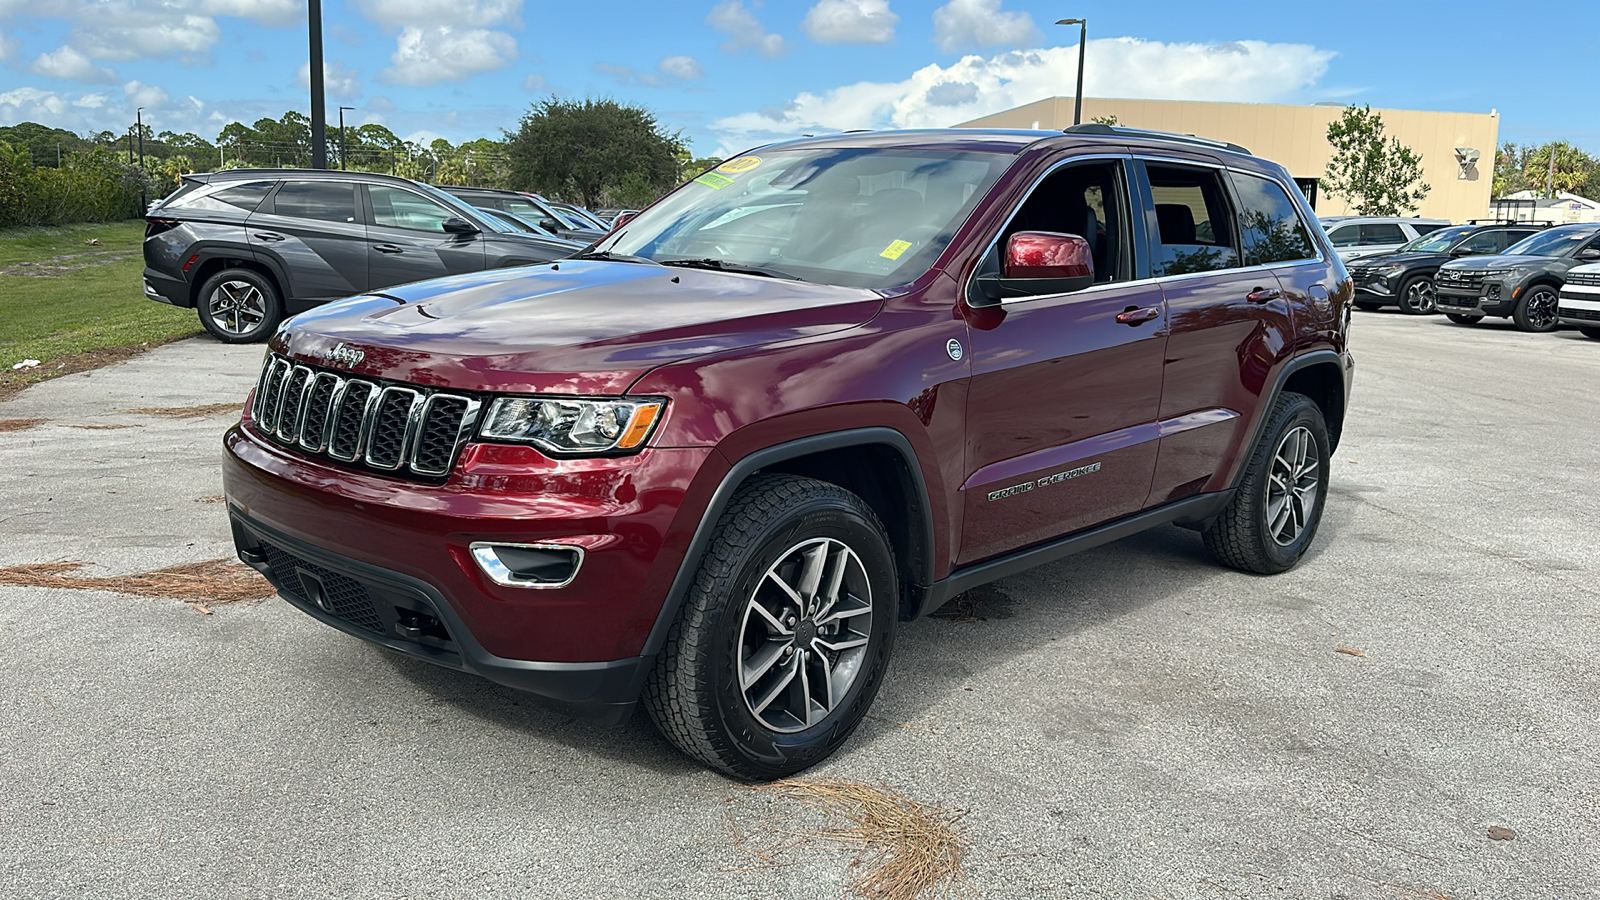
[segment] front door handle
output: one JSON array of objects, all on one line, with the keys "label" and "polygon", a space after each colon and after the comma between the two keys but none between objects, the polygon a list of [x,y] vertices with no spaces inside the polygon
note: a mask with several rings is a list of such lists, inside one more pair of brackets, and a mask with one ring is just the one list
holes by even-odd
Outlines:
[{"label": "front door handle", "polygon": [[1160,309],[1156,307],[1139,308],[1132,307],[1116,315],[1116,322],[1136,327],[1144,322],[1160,317]]},{"label": "front door handle", "polygon": [[403,253],[403,248],[397,245],[391,244],[379,244],[374,246],[374,249],[381,253],[390,254],[398,254]]},{"label": "front door handle", "polygon": [[260,232],[253,234],[257,239],[266,242],[274,242],[284,240],[285,236],[280,234],[265,232]]},{"label": "front door handle", "polygon": [[1248,294],[1246,299],[1255,303],[1266,303],[1277,299],[1282,296],[1280,290],[1276,288],[1262,288],[1258,287]]}]

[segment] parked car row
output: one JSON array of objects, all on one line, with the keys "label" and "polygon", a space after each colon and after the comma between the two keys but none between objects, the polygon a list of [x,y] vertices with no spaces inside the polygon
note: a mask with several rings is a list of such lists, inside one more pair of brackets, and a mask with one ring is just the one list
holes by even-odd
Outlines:
[{"label": "parked car row", "polygon": [[542,263],[565,258],[604,236],[608,226],[576,207],[513,191],[435,187],[394,176],[343,171],[242,169],[185,176],[178,190],[149,209],[144,246],[143,292],[152,299],[196,310],[205,329],[222,342],[239,343],[266,340],[285,317],[335,299],[442,276]]},{"label": "parked car row", "polygon": [[1355,306],[1369,311],[1392,305],[1404,313],[1418,315],[1441,312],[1456,324],[1471,325],[1491,316],[1511,319],[1520,331],[1549,333],[1564,323],[1578,328],[1588,337],[1600,339],[1600,265],[1591,265],[1600,260],[1600,223],[1583,223],[1551,227],[1526,223],[1483,224],[1439,227],[1390,253],[1360,256],[1347,265],[1355,287]]}]

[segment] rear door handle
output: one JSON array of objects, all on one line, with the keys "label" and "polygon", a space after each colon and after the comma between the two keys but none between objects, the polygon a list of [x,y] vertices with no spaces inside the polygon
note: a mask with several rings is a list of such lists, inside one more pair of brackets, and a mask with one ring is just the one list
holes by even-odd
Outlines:
[{"label": "rear door handle", "polygon": [[254,235],[257,239],[266,242],[274,242],[284,240],[285,236],[280,234],[265,232],[259,232]]},{"label": "rear door handle", "polygon": [[1160,309],[1156,307],[1146,307],[1144,308],[1130,308],[1120,313],[1115,317],[1118,323],[1136,326],[1160,316]]},{"label": "rear door handle", "polygon": [[1266,303],[1281,297],[1281,293],[1279,289],[1275,288],[1258,288],[1247,294],[1246,300],[1256,303]]},{"label": "rear door handle", "polygon": [[403,253],[403,248],[397,245],[391,244],[379,244],[374,246],[374,249],[381,253],[390,254],[398,254]]}]

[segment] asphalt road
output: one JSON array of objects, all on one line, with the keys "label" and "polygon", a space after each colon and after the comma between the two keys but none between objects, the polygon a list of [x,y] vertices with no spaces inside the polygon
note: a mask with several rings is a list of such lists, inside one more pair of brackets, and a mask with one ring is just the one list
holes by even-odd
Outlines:
[{"label": "asphalt road", "polygon": [[[967,872],[982,897],[1600,898],[1600,504],[1595,500],[1600,342],[1379,313],[1356,314],[1357,388],[1319,539],[1299,569],[1268,579],[1214,567],[1195,533],[1167,527],[995,584],[974,605],[982,621],[923,621],[903,626],[889,679],[869,719],[844,751],[812,774],[885,782],[913,799],[966,810]],[[0,897],[840,897],[851,877],[849,854],[804,843],[766,864],[741,848],[773,847],[810,820],[804,808],[745,789],[686,761],[640,715],[617,731],[576,724],[494,684],[396,657],[318,624],[279,600],[217,607],[209,617],[180,602],[85,591],[0,587]],[[216,463],[227,413],[180,421],[126,411],[242,400],[262,352],[195,339],[120,365],[45,383],[0,406],[0,419],[42,417],[47,424],[0,436],[0,565],[76,558],[105,576],[231,555]],[[1514,840],[1490,840],[1490,827],[1511,828]]]}]

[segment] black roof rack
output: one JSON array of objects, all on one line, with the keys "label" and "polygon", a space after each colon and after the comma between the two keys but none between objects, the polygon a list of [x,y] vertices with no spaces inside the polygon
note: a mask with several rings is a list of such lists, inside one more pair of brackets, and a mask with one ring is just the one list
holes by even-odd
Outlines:
[{"label": "black roof rack", "polygon": [[1068,134],[1083,134],[1109,136],[1121,136],[1192,144],[1244,154],[1252,155],[1248,149],[1234,143],[1203,138],[1197,136],[1152,130],[1107,125],[1099,123],[1087,123],[1069,126],[1062,131]]}]

